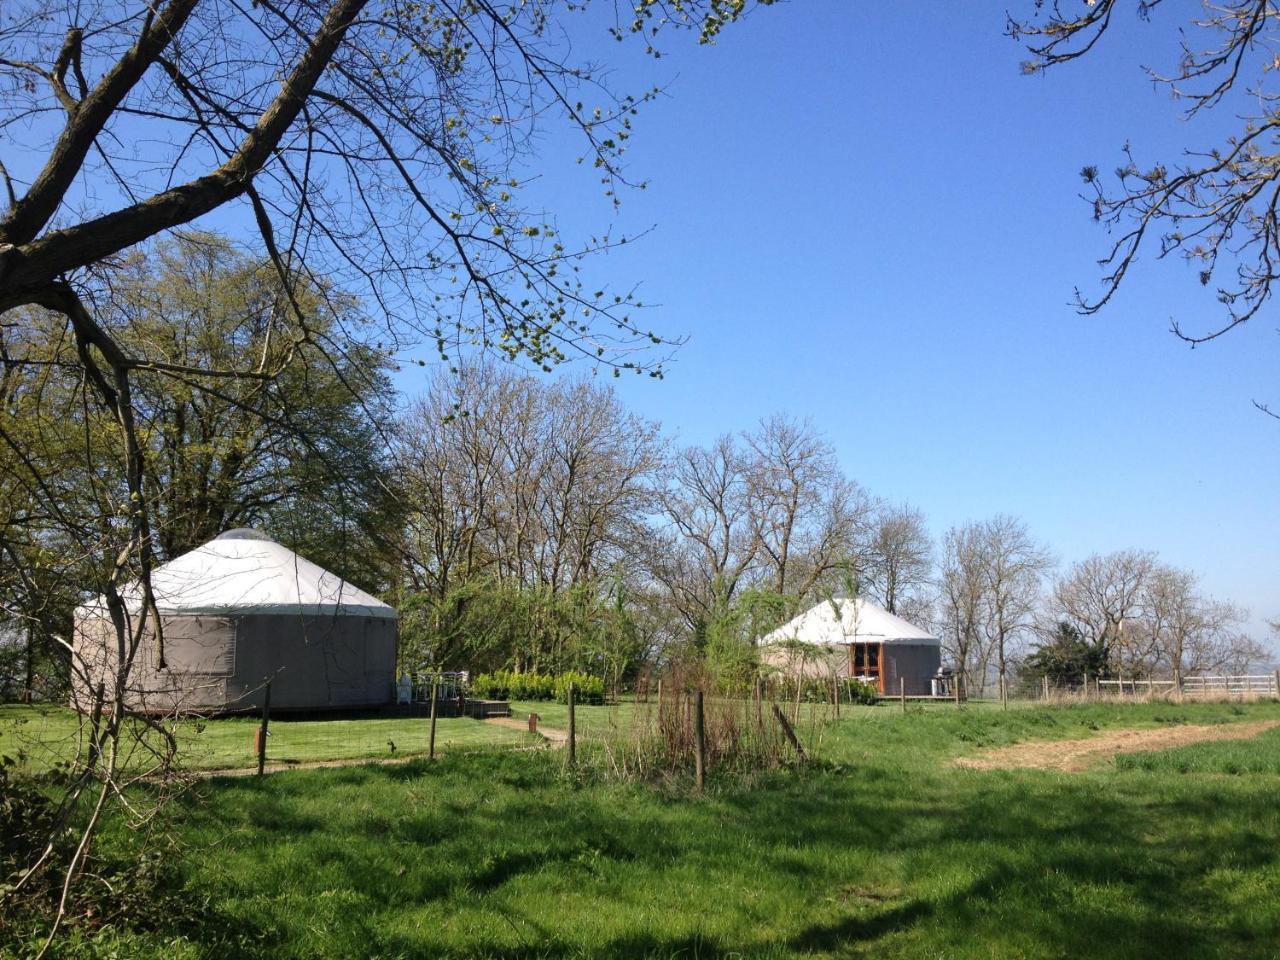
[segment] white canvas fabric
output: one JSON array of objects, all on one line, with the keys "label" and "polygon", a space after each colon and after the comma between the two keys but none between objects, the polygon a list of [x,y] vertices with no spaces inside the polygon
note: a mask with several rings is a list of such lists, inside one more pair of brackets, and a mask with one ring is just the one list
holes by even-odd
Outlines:
[{"label": "white canvas fabric", "polygon": [[940,645],[939,640],[926,631],[864,599],[838,598],[821,602],[759,640],[761,646],[794,641],[821,646],[855,643],[907,643],[915,645]]},{"label": "white canvas fabric", "polygon": [[[154,570],[151,578],[159,612],[172,615],[289,614],[320,616],[328,614],[396,618],[395,609],[262,534],[252,530],[232,530]],[[140,590],[135,584],[124,592],[131,607],[140,603]],[[101,608],[102,599],[82,606],[82,612]]]}]

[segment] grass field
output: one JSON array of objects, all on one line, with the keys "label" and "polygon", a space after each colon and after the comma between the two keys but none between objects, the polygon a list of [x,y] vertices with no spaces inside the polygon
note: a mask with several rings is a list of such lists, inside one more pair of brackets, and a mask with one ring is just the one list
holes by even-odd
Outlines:
[{"label": "grass field", "polygon": [[[563,752],[485,752],[405,765],[293,771],[260,779],[216,779],[199,783],[169,814],[188,851],[180,870],[182,893],[199,910],[149,933],[104,933],[68,952],[133,957],[477,957],[546,958],[606,957],[1145,958],[1263,958],[1280,956],[1280,776],[1280,731],[1246,742],[1208,744],[1157,755],[1129,755],[1079,774],[957,769],[952,758],[1027,739],[1067,739],[1111,728],[1280,718],[1280,706],[1207,704],[951,710],[878,707],[848,712],[820,736],[821,765],[769,775],[751,786],[714,780],[703,797],[682,786],[611,783],[565,772]],[[581,708],[585,728],[609,726],[609,708]]]},{"label": "grass field", "polygon": [[[325,720],[293,720],[277,717],[269,723],[268,754],[271,763],[297,764],[316,761],[364,758],[379,759],[425,754],[428,748],[428,721],[422,718]],[[67,707],[0,705],[0,755],[23,755],[23,768],[37,774],[81,750],[79,716]],[[259,720],[242,716],[205,721],[186,720],[174,725],[182,766],[196,771],[246,768],[255,765],[254,736]],[[534,742],[518,731],[466,718],[439,718],[436,748],[443,751],[484,747],[514,747]],[[145,753],[134,750],[134,765],[145,763]],[[154,733],[146,734],[153,743],[157,739]]]}]

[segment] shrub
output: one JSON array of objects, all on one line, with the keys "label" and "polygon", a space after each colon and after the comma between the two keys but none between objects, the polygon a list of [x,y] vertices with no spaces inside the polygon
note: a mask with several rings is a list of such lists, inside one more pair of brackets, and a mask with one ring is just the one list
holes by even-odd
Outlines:
[{"label": "shrub", "polygon": [[572,682],[576,688],[576,702],[596,705],[603,704],[605,691],[603,679],[578,672],[567,672],[556,678],[554,686],[555,698],[558,702],[567,703],[569,686]]},{"label": "shrub", "polygon": [[845,682],[841,693],[847,698],[847,702],[859,704],[872,705],[878,703],[878,688],[870,682],[851,679]]},{"label": "shrub", "polygon": [[555,699],[566,703],[568,684],[572,681],[578,685],[579,702],[597,704],[604,703],[604,684],[602,679],[572,672],[555,677],[547,674],[501,670],[477,675],[470,683],[471,696],[484,699],[524,701],[549,701]]}]

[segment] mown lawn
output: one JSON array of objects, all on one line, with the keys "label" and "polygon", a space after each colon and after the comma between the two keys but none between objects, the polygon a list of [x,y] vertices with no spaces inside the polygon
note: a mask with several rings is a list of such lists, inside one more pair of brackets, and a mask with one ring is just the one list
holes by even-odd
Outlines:
[{"label": "mown lawn", "polygon": [[[368,758],[376,759],[427,753],[430,723],[424,718],[317,720],[294,720],[276,716],[269,724],[268,757],[272,763],[303,763],[311,761]],[[36,774],[84,749],[80,734],[81,720],[74,710],[56,706],[0,705],[0,755],[22,756],[21,768]],[[185,720],[170,725],[178,741],[180,763],[189,770],[246,768],[255,765],[254,737],[259,721],[248,716],[205,720]],[[534,739],[511,729],[466,718],[442,718],[437,721],[437,748],[441,751],[487,747],[513,747],[533,743]],[[130,764],[140,768],[148,762],[148,751],[125,739]],[[139,725],[135,728],[148,744],[157,745],[159,738]]]},{"label": "mown lawn", "polygon": [[[1260,704],[941,710],[880,707],[848,712],[817,739],[824,762],[804,771],[781,771],[751,785],[716,780],[704,797],[672,782],[658,788],[566,773],[561,752],[486,752],[406,765],[294,771],[259,779],[217,779],[200,784],[169,813],[187,848],[181,879],[196,916],[146,934],[103,934],[84,951],[133,957],[565,957],[1171,958],[1263,958],[1280,956],[1280,736],[1184,748],[1197,756],[1243,752],[1255,760],[1147,767],[1130,756],[1081,774],[957,769],[951,758],[1019,740],[1075,738],[1110,727],[1280,719],[1280,705]],[[584,708],[585,723],[608,723],[606,712]]]}]

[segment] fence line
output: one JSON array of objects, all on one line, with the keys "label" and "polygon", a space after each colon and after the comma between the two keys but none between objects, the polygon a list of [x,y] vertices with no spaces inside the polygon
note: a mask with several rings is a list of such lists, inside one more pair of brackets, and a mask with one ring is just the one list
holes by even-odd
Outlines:
[{"label": "fence line", "polygon": [[1092,681],[1099,695],[1134,696],[1180,695],[1185,698],[1237,697],[1254,697],[1280,696],[1280,671],[1268,674],[1190,676],[1182,678],[1180,687],[1173,679],[1134,678],[1104,679]]}]

